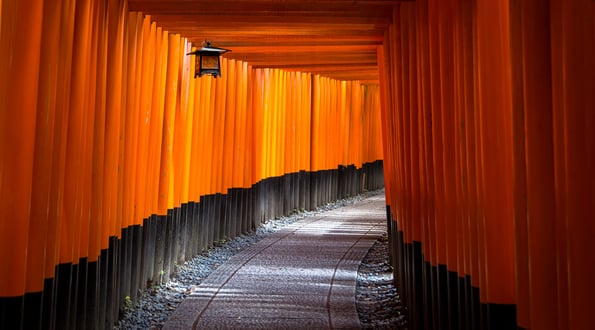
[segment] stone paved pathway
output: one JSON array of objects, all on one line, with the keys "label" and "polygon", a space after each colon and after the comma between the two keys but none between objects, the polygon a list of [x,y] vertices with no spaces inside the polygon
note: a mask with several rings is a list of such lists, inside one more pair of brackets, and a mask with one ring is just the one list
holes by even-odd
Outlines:
[{"label": "stone paved pathway", "polygon": [[166,323],[164,329],[203,329],[207,328],[240,329],[343,329],[361,328],[355,304],[355,289],[358,266],[368,250],[386,229],[385,201],[383,195],[374,195],[356,203],[295,222],[234,256],[204,280],[176,310]]}]

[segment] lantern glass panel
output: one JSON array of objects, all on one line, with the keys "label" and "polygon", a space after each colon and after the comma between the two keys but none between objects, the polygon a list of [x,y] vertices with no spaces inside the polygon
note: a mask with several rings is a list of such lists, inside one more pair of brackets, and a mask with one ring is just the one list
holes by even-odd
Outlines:
[{"label": "lantern glass panel", "polygon": [[200,76],[200,56],[195,56],[195,75],[194,77]]},{"label": "lantern glass panel", "polygon": [[202,55],[201,58],[201,69],[204,70],[219,70],[219,56],[218,54],[216,55]]}]

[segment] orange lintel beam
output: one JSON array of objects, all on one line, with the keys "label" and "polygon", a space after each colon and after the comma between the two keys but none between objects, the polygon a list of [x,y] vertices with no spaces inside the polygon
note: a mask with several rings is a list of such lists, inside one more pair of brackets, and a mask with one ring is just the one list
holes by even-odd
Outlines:
[{"label": "orange lintel beam", "polygon": [[[299,34],[294,32],[290,33],[272,35],[263,30],[260,34],[251,34],[239,33],[236,31],[223,32],[218,30],[210,30],[208,33],[208,39],[219,47],[229,48],[233,51],[234,47],[254,45],[273,47],[279,45],[304,45],[308,46],[320,44],[332,45],[371,44],[380,45],[383,41],[383,35],[381,30],[366,33],[350,34],[319,34],[311,34],[303,33]],[[184,34],[191,42],[199,44],[204,41],[206,31],[194,29],[184,30]],[[317,32],[313,28],[309,31]],[[159,22],[160,26],[163,23]]]},{"label": "orange lintel beam", "polygon": [[339,16],[329,15],[329,12],[316,12],[305,14],[295,14],[278,15],[275,13],[252,13],[244,11],[236,12],[226,12],[225,15],[212,15],[202,12],[194,14],[182,13],[170,14],[166,13],[156,12],[152,15],[153,19],[158,22],[165,21],[174,21],[181,24],[192,24],[196,27],[210,26],[215,27],[224,22],[228,22],[241,25],[250,24],[261,23],[265,21],[270,24],[285,24],[288,22],[298,22],[304,24],[313,24],[323,22],[326,24],[364,24],[369,25],[371,24],[383,26],[391,23],[391,19],[382,13],[378,13],[367,15],[361,15],[361,13],[343,13]]},{"label": "orange lintel beam", "polygon": [[285,53],[328,53],[332,52],[347,53],[351,53],[372,52],[376,53],[377,45],[371,44],[332,45],[317,44],[315,45],[279,45],[257,46],[249,45],[235,46],[233,49],[233,53],[240,54],[250,54],[252,53],[261,54],[274,53],[272,54]]},{"label": "orange lintel beam", "polygon": [[337,15],[346,13],[359,14],[362,16],[369,15],[380,15],[390,10],[393,6],[393,2],[381,2],[383,3],[364,1],[357,2],[351,1],[303,1],[297,0],[280,2],[276,1],[216,1],[202,2],[184,0],[180,1],[173,0],[167,1],[154,1],[130,0],[129,3],[131,10],[141,10],[146,13],[151,14],[157,12],[165,14],[179,14],[183,13],[200,14],[208,13],[214,15],[228,12],[265,14],[274,13],[279,15],[296,14],[301,14],[306,15],[317,12]]},{"label": "orange lintel beam", "polygon": [[360,64],[367,65],[375,65],[377,60],[370,58],[363,59],[354,57],[350,58],[334,58],[330,57],[322,58],[307,58],[303,56],[278,56],[270,57],[266,56],[258,58],[259,57],[246,57],[234,56],[233,58],[251,63],[256,68],[270,68],[272,67],[279,68],[316,65],[315,66],[323,65],[327,63],[338,63],[348,65]]}]

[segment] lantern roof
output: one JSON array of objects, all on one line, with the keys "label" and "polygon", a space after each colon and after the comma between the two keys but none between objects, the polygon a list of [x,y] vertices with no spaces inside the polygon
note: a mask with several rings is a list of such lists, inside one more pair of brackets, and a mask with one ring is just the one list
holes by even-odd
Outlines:
[{"label": "lantern roof", "polygon": [[219,55],[223,54],[227,52],[230,52],[232,50],[211,46],[211,45],[210,41],[206,40],[202,43],[202,47],[192,52],[187,54],[188,55],[197,55],[203,53],[216,53]]},{"label": "lantern roof", "polygon": [[216,47],[210,46],[204,46],[197,50],[200,52],[215,52],[219,54],[222,54],[230,51],[231,50]]}]

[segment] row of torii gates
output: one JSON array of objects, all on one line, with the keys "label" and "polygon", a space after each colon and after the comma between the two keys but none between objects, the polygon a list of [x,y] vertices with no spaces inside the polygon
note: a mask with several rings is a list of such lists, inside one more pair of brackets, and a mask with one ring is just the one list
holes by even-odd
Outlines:
[{"label": "row of torii gates", "polygon": [[[500,1],[466,0],[369,1],[323,0],[162,1],[150,0],[0,0],[0,267],[0,328],[108,328],[116,321],[120,304],[151,282],[165,281],[176,265],[220,239],[251,230],[266,219],[385,186],[391,258],[412,328],[478,328],[589,329],[594,325],[595,261],[591,241],[595,233],[595,2],[591,0],[548,0]],[[233,50],[222,58],[222,78],[193,78],[194,63],[188,54],[207,36],[218,46]]]}]

